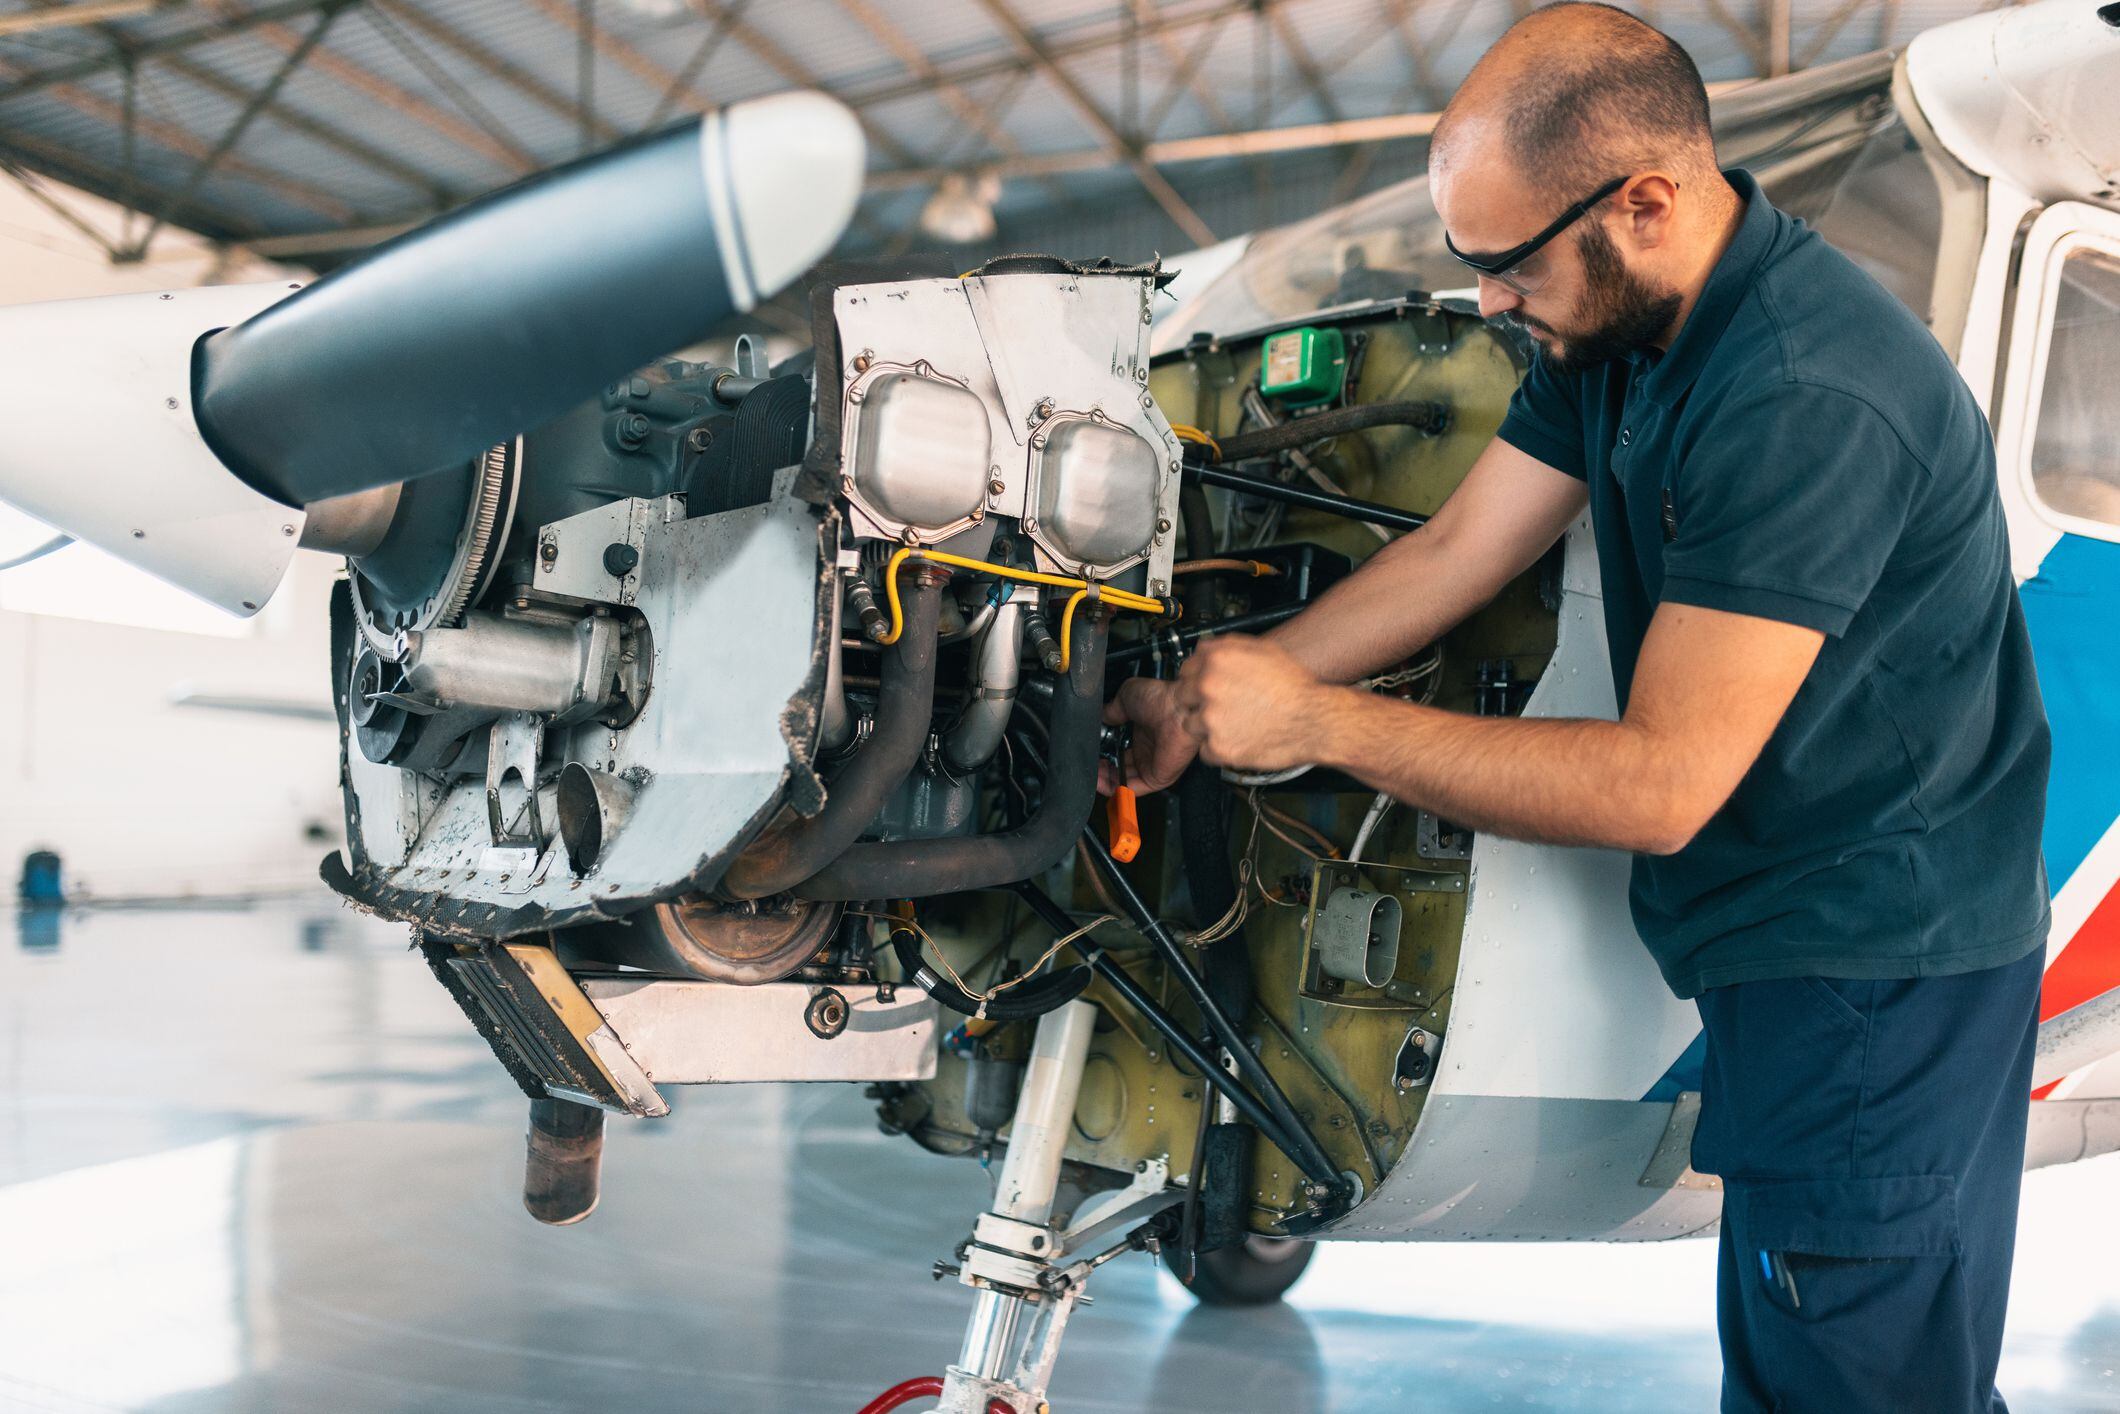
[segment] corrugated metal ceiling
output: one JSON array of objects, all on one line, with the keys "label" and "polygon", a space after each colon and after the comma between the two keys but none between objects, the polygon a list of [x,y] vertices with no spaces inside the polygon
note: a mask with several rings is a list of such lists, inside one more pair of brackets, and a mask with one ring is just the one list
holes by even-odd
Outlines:
[{"label": "corrugated metal ceiling", "polygon": [[[1518,12],[1518,0],[746,0],[171,0],[160,8],[93,25],[58,25],[0,38],[0,156],[225,240],[285,250],[288,237],[317,237],[311,255],[329,261],[333,231],[346,249],[528,174],[707,106],[798,86],[824,87],[856,104],[871,134],[870,171],[901,174],[865,200],[847,248],[894,248],[918,239],[915,220],[939,171],[1001,169],[1022,155],[1091,154],[1110,139],[1007,29],[1012,20],[1130,144],[1432,109]],[[1188,228],[1115,160],[1091,169],[1005,180],[996,211],[1004,227],[1045,228],[1057,212],[1122,212],[1137,230],[1145,212],[1168,250],[1192,244]],[[1980,7],[1978,0],[1788,0],[1791,60],[1821,62],[1904,41],[1919,29]],[[1770,0],[1661,0],[1637,8],[1688,46],[1711,81],[1757,73]],[[1255,175],[1340,171],[1352,153],[1345,147],[1240,164],[1228,159],[1167,168],[1180,202],[1193,183],[1226,212],[1230,168],[1248,164]],[[0,17],[62,10],[73,0],[0,0]],[[1376,181],[1404,163],[1364,164]]]}]

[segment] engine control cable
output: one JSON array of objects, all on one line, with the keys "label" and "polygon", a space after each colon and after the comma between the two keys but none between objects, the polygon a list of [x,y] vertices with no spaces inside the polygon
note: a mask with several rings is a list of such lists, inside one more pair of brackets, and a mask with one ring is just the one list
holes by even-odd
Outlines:
[{"label": "engine control cable", "polygon": [[[1203,638],[1224,633],[1248,633],[1257,632],[1295,617],[1310,606],[1310,601],[1298,601],[1221,619],[1197,623],[1170,631],[1181,646],[1188,647]],[[1112,667],[1141,661],[1152,657],[1157,648],[1156,642],[1142,642],[1111,650],[1107,655],[1107,666]]]},{"label": "engine control cable", "polygon": [[1204,486],[1215,487],[1314,510],[1381,527],[1405,531],[1417,530],[1428,522],[1428,516],[1379,503],[1250,476],[1209,465],[1186,462],[1184,476]]}]

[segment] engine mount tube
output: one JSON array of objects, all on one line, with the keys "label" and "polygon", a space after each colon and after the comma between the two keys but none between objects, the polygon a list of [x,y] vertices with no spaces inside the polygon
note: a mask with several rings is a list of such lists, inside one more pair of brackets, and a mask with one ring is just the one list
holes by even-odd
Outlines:
[{"label": "engine mount tube", "polygon": [[1316,1138],[1309,1132],[1262,1061],[1247,1044],[1236,1024],[1223,1012],[1204,982],[1190,967],[1181,949],[1092,830],[1084,829],[1081,839],[1093,867],[1099,871],[1136,927],[1153,944],[1203,1017],[1215,1039],[1237,1064],[1241,1078],[1252,1087],[1295,1148],[1284,1150],[1310,1180],[1344,1199],[1347,1185]]},{"label": "engine mount tube", "polygon": [[890,795],[915,767],[927,740],[934,695],[940,598],[946,575],[925,567],[914,571],[901,634],[885,653],[874,729],[849,764],[830,782],[824,807],[818,814],[756,841],[732,863],[721,884],[721,892],[738,899],[767,897],[804,881],[842,854],[877,817]]},{"label": "engine mount tube", "polygon": [[1212,466],[1187,465],[1185,477],[1200,484],[1306,508],[1377,526],[1409,532],[1426,525],[1430,517],[1374,502],[1246,475]]},{"label": "engine mount tube", "polygon": [[1077,619],[1070,672],[1054,700],[1044,795],[1034,815],[1019,828],[999,834],[943,839],[864,842],[852,845],[830,863],[792,888],[798,897],[829,901],[887,898],[918,898],[1005,885],[1041,873],[1064,856],[1087,821],[1096,798],[1095,781],[1101,728],[1103,670],[1108,624],[1104,613]]},{"label": "engine mount tube", "polygon": [[[1176,1052],[1185,1059],[1209,1086],[1231,1101],[1237,1110],[1293,1161],[1297,1148],[1275,1116],[1234,1076],[1224,1069],[1195,1037],[1101,947],[1084,938],[1074,945],[1089,969],[1156,1029]],[[1076,930],[1076,921],[1030,880],[1013,885],[1014,892],[1056,933],[1063,936]]]}]

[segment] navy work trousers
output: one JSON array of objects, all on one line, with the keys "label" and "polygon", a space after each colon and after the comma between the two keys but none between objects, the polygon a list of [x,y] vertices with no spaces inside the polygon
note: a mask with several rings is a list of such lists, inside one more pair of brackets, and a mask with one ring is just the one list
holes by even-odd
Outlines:
[{"label": "navy work trousers", "polygon": [[1707,990],[1696,999],[1707,1035],[1701,1109],[1692,1148],[1694,1168],[1725,1180],[1717,1297],[1725,1414],[1854,1414],[1860,1411],[2003,1414],[2007,1407],[1995,1388],[2014,1243],[2044,949],[2016,962],[1974,973],[1903,980],[1850,980],[1810,977],[1743,983]]}]

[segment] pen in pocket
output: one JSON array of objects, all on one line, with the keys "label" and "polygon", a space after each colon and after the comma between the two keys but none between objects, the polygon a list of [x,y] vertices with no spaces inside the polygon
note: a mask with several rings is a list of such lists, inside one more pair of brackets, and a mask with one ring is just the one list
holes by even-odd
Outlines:
[{"label": "pen in pocket", "polygon": [[1759,1253],[1764,1277],[1771,1283],[1780,1286],[1787,1295],[1793,1309],[1801,1309],[1801,1300],[1793,1274],[1783,1253],[1763,1251]]}]

